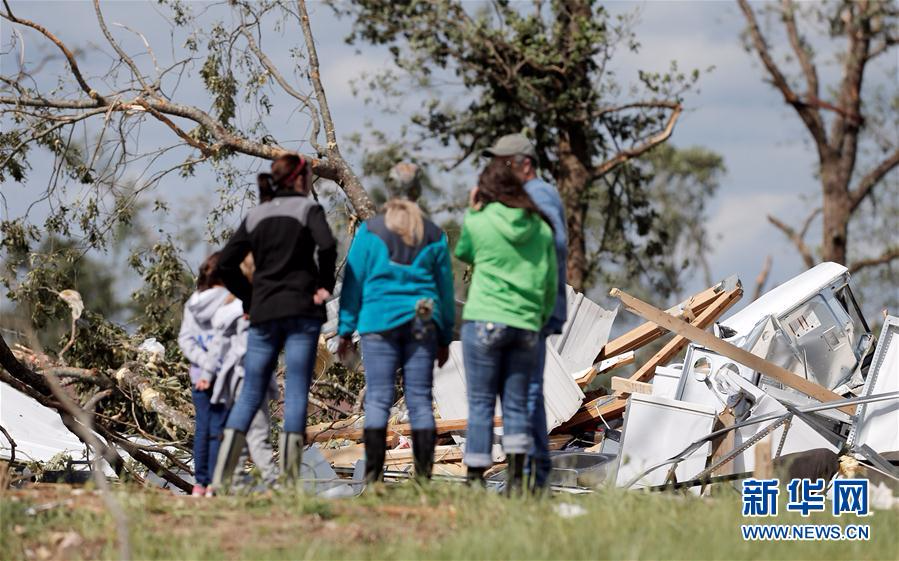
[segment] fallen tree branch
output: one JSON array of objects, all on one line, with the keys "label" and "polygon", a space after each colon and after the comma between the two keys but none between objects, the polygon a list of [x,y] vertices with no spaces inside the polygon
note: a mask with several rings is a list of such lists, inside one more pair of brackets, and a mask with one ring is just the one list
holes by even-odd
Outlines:
[{"label": "fallen tree branch", "polygon": [[99,441],[92,428],[93,424],[91,415],[75,404],[62,388],[54,375],[51,374],[46,378],[54,395],[71,418],[76,421],[67,425],[94,453],[92,464],[92,473],[94,480],[115,523],[120,557],[123,560],[131,559],[131,549],[129,533],[128,519],[126,514],[118,502],[112,495],[101,465],[99,459],[109,457],[113,454],[119,455]]},{"label": "fallen tree branch", "polygon": [[[57,411],[65,425],[77,435],[84,428],[57,399],[46,377],[32,371],[23,365],[13,354],[0,333],[0,380],[46,407]],[[176,487],[186,492],[190,492],[192,485],[163,466],[151,455],[143,451],[140,447],[107,426],[105,422],[93,423],[93,427],[105,440],[114,442],[135,460]],[[111,447],[106,447],[106,458],[117,474],[121,474],[125,466],[120,456]]]},{"label": "fallen tree branch", "polygon": [[119,369],[113,376],[120,386],[137,392],[145,409],[156,413],[166,421],[189,434],[193,432],[194,428],[193,419],[169,404],[159,391],[155,389],[147,379],[135,373],[131,369],[129,364]]},{"label": "fallen tree branch", "polygon": [[0,424],[0,430],[10,444],[11,448],[10,449],[10,457],[9,462],[10,464],[14,463],[15,459],[16,442],[4,427]]}]

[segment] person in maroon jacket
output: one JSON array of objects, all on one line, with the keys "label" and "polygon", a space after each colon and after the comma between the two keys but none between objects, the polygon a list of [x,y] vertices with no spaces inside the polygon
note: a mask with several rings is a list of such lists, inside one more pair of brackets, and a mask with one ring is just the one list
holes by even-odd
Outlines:
[{"label": "person in maroon jacket", "polygon": [[[273,197],[250,211],[221,253],[219,260],[219,274],[229,291],[242,301],[250,322],[243,389],[226,422],[212,485],[215,490],[228,485],[244,444],[246,432],[256,412],[262,404],[280,352],[284,348],[286,357],[284,424],[280,442],[281,469],[287,480],[296,480],[299,475],[304,439],[309,385],[316,357],[319,334],[326,317],[325,304],[334,288],[337,245],[322,208],[311,196],[311,171],[306,160],[293,154],[281,156],[272,163],[272,174],[261,174],[259,182],[272,185]],[[254,256],[256,267],[252,285],[241,273],[240,264],[250,251]]]}]

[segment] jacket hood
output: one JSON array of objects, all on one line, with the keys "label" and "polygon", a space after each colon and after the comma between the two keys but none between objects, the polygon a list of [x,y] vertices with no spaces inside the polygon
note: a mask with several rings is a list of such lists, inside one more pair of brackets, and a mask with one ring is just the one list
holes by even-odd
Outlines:
[{"label": "jacket hood", "polygon": [[199,292],[195,292],[190,298],[187,303],[187,308],[198,323],[205,324],[210,323],[217,309],[223,305],[225,299],[229,296],[229,291],[223,287],[215,287]]},{"label": "jacket hood", "polygon": [[498,201],[487,205],[483,210],[491,224],[501,235],[514,245],[526,244],[539,230],[541,221],[539,217],[523,209],[507,207]]},{"label": "jacket hood", "polygon": [[229,303],[219,307],[214,313],[211,321],[213,328],[223,330],[228,328],[244,315],[242,300],[236,299]]}]

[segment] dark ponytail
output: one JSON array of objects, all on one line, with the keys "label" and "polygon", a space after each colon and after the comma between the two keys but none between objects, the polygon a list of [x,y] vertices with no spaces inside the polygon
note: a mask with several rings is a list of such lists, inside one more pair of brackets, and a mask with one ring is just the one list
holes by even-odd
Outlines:
[{"label": "dark ponytail", "polygon": [[478,177],[478,190],[477,201],[485,205],[494,202],[499,202],[508,207],[522,209],[537,215],[553,229],[553,224],[533,201],[524,188],[524,183],[518,177],[507,160],[499,158],[493,158]]},{"label": "dark ponytail", "polygon": [[220,286],[224,284],[217,271],[220,252],[217,251],[208,256],[199,267],[197,279],[197,290],[201,292],[208,289],[216,286]]},{"label": "dark ponytail", "polygon": [[[311,172],[309,162],[297,154],[283,154],[274,160],[271,167],[271,173],[261,173],[256,177],[259,189],[260,201],[265,202],[274,198],[275,192],[281,190],[298,192],[304,195],[308,195],[311,187],[309,176]],[[296,189],[296,180],[300,177],[304,177],[300,189]]]}]

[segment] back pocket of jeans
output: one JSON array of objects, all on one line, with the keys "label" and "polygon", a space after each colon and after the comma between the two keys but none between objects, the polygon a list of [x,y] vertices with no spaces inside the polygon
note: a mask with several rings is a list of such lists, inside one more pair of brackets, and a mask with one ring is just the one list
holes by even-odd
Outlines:
[{"label": "back pocket of jeans", "polygon": [[412,320],[411,331],[413,339],[417,341],[428,341],[434,339],[436,336],[436,323],[432,320],[425,320],[417,317]]},{"label": "back pocket of jeans", "polygon": [[490,347],[495,345],[503,336],[507,328],[506,325],[493,322],[480,322],[476,322],[476,333],[478,342],[484,346]]}]

